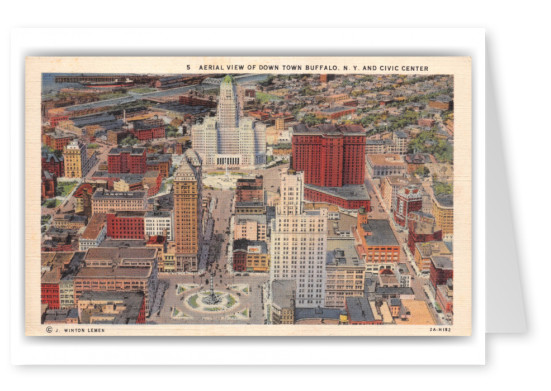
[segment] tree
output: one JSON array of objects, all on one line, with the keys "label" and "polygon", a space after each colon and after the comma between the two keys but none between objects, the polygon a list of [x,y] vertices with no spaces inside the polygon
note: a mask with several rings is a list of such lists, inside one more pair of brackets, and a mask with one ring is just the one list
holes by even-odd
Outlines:
[{"label": "tree", "polygon": [[307,86],[303,88],[302,88],[299,93],[304,96],[313,96],[317,95],[317,92],[312,89],[311,87]]},{"label": "tree", "polygon": [[453,192],[453,184],[449,183],[438,182],[434,182],[433,184],[433,188],[435,195],[450,194],[454,193]]},{"label": "tree", "polygon": [[421,177],[428,177],[430,173],[430,170],[425,166],[421,166],[423,167],[419,167],[413,172],[417,175]]},{"label": "tree", "polygon": [[121,141],[121,144],[124,145],[132,146],[138,143],[138,140],[130,135],[129,135]]},{"label": "tree", "polygon": [[322,118],[318,117],[313,114],[307,114],[302,118],[302,122],[307,125],[310,126],[314,126],[325,122],[326,121]]}]

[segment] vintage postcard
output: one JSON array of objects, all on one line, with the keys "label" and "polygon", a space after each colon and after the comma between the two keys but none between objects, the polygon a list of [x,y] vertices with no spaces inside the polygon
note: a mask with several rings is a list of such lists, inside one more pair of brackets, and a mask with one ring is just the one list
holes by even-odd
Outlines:
[{"label": "vintage postcard", "polygon": [[26,336],[470,336],[472,320],[471,266],[471,58],[460,57],[28,57],[26,63]]}]

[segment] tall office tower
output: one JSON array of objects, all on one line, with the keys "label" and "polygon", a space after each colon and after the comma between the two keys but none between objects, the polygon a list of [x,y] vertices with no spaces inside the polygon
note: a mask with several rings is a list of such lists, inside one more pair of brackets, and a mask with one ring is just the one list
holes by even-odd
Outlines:
[{"label": "tall office tower", "polygon": [[220,86],[219,99],[217,112],[219,132],[218,145],[218,152],[222,154],[235,154],[239,153],[239,139],[235,136],[239,127],[239,104],[237,94],[235,81],[232,76],[229,75],[225,77]]},{"label": "tall office tower", "polygon": [[326,270],[327,222],[328,213],[326,209],[308,211],[304,211],[302,206],[304,185],[304,173],[290,171],[281,175],[281,192],[280,203],[277,209],[276,218],[272,220],[272,234],[270,280],[294,280],[296,284],[296,307],[303,308],[324,306]]},{"label": "tall office tower", "polygon": [[90,168],[89,160],[87,154],[87,148],[85,144],[78,140],[74,140],[65,146],[63,155],[64,157],[64,165],[65,177],[72,178],[81,178],[85,176],[88,172]]},{"label": "tall office tower", "polygon": [[341,187],[345,185],[354,185],[363,184],[365,180],[365,155],[366,133],[361,125],[319,125],[315,127],[309,127],[303,124],[293,126],[292,147],[292,168],[298,171],[305,171],[305,183],[323,187]]},{"label": "tall office tower", "polygon": [[280,194],[280,202],[277,208],[277,213],[283,215],[298,215],[302,214],[303,210],[304,177],[304,172],[296,172],[289,169],[289,173],[281,175]]},{"label": "tall office tower", "polygon": [[174,236],[176,247],[176,271],[197,271],[200,255],[202,240],[202,174],[201,161],[198,155],[192,149],[187,149],[181,163],[174,175]]},{"label": "tall office tower", "polygon": [[364,183],[365,179],[365,155],[366,133],[361,125],[338,125],[328,124],[309,127],[303,124],[293,126],[292,143],[292,168],[297,171],[303,171],[305,176],[305,199],[310,201],[331,203],[345,209],[356,209],[363,207],[370,210],[370,197]]},{"label": "tall office tower", "polygon": [[266,163],[266,138],[265,133],[266,125],[249,117],[241,117],[239,98],[235,81],[233,77],[228,75],[224,79],[220,86],[219,100],[217,108],[217,117],[206,117],[201,124],[197,124],[192,127],[192,146],[201,158],[204,166],[235,167],[261,165]]}]

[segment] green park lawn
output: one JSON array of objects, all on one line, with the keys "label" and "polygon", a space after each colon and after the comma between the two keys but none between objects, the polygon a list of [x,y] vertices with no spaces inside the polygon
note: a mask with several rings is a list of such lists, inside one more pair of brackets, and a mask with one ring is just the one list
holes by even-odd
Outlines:
[{"label": "green park lawn", "polygon": [[64,197],[71,193],[71,192],[77,184],[79,182],[73,181],[69,182],[58,182],[57,186],[56,195]]}]

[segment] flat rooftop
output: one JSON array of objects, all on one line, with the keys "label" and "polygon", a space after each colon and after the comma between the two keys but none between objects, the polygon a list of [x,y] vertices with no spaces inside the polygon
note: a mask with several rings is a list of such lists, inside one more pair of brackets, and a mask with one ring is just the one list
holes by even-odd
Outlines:
[{"label": "flat rooftop", "polygon": [[310,319],[331,319],[340,320],[340,316],[343,311],[339,309],[329,308],[316,308],[295,308],[295,321],[298,322],[299,320]]},{"label": "flat rooftop", "polygon": [[370,196],[366,187],[364,184],[356,185],[345,185],[341,187],[323,187],[315,185],[309,184],[305,184],[304,187],[312,190],[343,199],[352,201],[353,200],[370,200]]},{"label": "flat rooftop", "polygon": [[367,157],[368,162],[373,166],[401,166],[405,165],[405,164],[400,155],[394,154],[368,154]]},{"label": "flat rooftop", "polygon": [[251,214],[245,215],[239,214],[235,216],[236,225],[237,224],[242,224],[246,222],[247,221],[254,221],[260,224],[266,224],[267,218],[267,216],[263,214]]},{"label": "flat rooftop", "polygon": [[440,195],[435,195],[436,200],[440,206],[445,207],[453,207],[453,194],[442,194]]},{"label": "flat rooftop", "polygon": [[170,211],[160,210],[156,210],[154,211],[147,211],[145,214],[145,218],[167,218],[171,217],[171,213]]},{"label": "flat rooftop", "polygon": [[[300,123],[292,127],[293,134],[315,134],[322,135],[324,134],[359,135],[365,136],[366,133],[364,128],[360,125],[345,125],[323,124],[312,127]],[[353,109],[355,108],[350,107],[340,107],[340,108],[327,109],[324,113],[333,113]]]},{"label": "flat rooftop", "polygon": [[366,235],[365,239],[368,246],[399,246],[398,242],[388,220],[369,219],[367,224],[363,224],[363,229],[367,232],[371,232],[371,235]]},{"label": "flat rooftop", "polygon": [[146,192],[142,191],[131,191],[127,192],[113,191],[108,191],[103,189],[99,189],[94,192],[92,198],[93,200],[106,199],[119,199],[123,198],[128,199],[140,199],[145,198]]},{"label": "flat rooftop", "polygon": [[81,239],[88,239],[92,240],[96,239],[106,223],[106,215],[102,213],[96,213],[92,215],[92,216],[88,224],[81,237]]},{"label": "flat rooftop", "polygon": [[346,297],[346,306],[349,317],[349,321],[356,322],[371,322],[375,321],[375,317],[368,299],[365,297]]},{"label": "flat rooftop", "polygon": [[396,324],[423,325],[431,325],[436,324],[432,317],[429,309],[426,302],[418,300],[402,300],[402,305],[406,310],[407,313],[409,313],[409,317],[407,320],[403,320],[400,318],[395,318]]},{"label": "flat rooftop", "polygon": [[139,217],[143,218],[146,212],[144,211],[117,211],[113,213],[109,213],[109,214],[113,214],[117,217],[128,218],[134,218]]},{"label": "flat rooftop", "polygon": [[365,262],[359,258],[354,245],[354,240],[348,239],[327,239],[327,248],[326,267],[365,267]]},{"label": "flat rooftop", "polygon": [[131,278],[129,279],[138,278],[147,278],[150,276],[152,269],[151,267],[117,267],[113,268],[109,267],[83,267],[78,273],[75,277],[76,279],[95,278]]},{"label": "flat rooftop", "polygon": [[145,148],[139,147],[114,147],[116,148],[112,148],[109,152],[109,155],[118,155],[122,153],[128,153],[132,155],[141,155],[145,152]]},{"label": "flat rooftop", "polygon": [[[102,291],[84,291],[79,298],[79,302],[89,301],[93,308],[86,308],[82,310],[80,322],[84,324],[91,323],[114,324],[136,324],[145,295],[141,292],[124,292]],[[103,311],[102,305],[113,306],[113,311]],[[117,311],[117,307],[122,310]]]},{"label": "flat rooftop", "polygon": [[451,256],[432,255],[434,256],[431,256],[432,263],[434,264],[436,268],[446,270],[453,270],[453,262]]},{"label": "flat rooftop", "polygon": [[272,297],[273,303],[282,308],[287,308],[294,307],[295,296],[296,288],[296,284],[295,280],[274,280],[272,283]]},{"label": "flat rooftop", "polygon": [[[87,250],[86,260],[110,260],[133,259],[154,259],[157,254],[157,249],[148,247],[93,247]],[[136,241],[141,243],[143,245],[144,241]],[[116,241],[120,246],[121,241]]]}]

